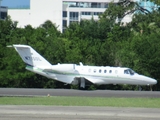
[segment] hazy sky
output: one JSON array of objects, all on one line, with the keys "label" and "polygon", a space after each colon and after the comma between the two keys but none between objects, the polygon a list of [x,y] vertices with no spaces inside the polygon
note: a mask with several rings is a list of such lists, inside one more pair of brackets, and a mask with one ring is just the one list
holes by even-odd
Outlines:
[{"label": "hazy sky", "polygon": [[30,6],[30,0],[1,0],[3,1],[0,0],[1,1],[1,5],[4,6],[8,6],[10,8],[15,7],[26,6]]},{"label": "hazy sky", "polygon": [[[29,7],[30,5],[30,0],[0,0],[1,2],[2,7],[3,6],[7,6],[9,8],[18,8],[27,7],[25,6]],[[150,6],[151,3],[147,2],[148,3],[143,3],[140,5],[145,6]],[[148,8],[146,9],[150,9],[152,8]],[[141,0],[136,0],[139,1]],[[97,0],[97,1],[98,1],[99,0]],[[153,5],[152,4],[152,6],[153,6]]]}]

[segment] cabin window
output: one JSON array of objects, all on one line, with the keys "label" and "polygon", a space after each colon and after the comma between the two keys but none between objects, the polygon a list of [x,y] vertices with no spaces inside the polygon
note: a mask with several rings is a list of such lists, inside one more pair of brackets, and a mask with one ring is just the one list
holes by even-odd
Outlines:
[{"label": "cabin window", "polygon": [[91,69],[88,69],[88,72],[91,72]]},{"label": "cabin window", "polygon": [[104,70],[104,73],[107,73],[107,70]]},{"label": "cabin window", "polygon": [[95,68],[93,72],[96,73],[96,69]]},{"label": "cabin window", "polygon": [[109,70],[109,73],[112,73],[112,70]]},{"label": "cabin window", "polygon": [[118,70],[115,70],[115,74],[119,73],[118,72]]},{"label": "cabin window", "polygon": [[101,73],[101,69],[100,68],[99,73]]}]

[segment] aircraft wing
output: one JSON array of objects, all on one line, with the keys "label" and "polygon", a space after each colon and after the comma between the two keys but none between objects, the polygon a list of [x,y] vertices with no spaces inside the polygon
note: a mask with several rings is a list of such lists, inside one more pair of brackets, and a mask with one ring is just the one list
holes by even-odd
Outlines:
[{"label": "aircraft wing", "polygon": [[93,83],[94,84],[99,84],[104,83],[104,80],[100,78],[90,77],[84,77],[85,79]]}]

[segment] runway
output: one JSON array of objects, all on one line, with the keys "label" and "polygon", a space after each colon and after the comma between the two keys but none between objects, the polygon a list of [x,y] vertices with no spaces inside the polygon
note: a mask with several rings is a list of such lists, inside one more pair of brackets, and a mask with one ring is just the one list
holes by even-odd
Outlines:
[{"label": "runway", "polygon": [[160,92],[158,91],[122,91],[106,90],[102,90],[86,91],[82,90],[64,89],[36,89],[26,88],[28,89],[22,88],[0,88],[0,96],[48,96],[46,95],[50,94],[50,96],[71,96],[94,97],[118,97],[129,98],[134,97],[134,98],[138,97],[145,98],[160,98]]},{"label": "runway", "polygon": [[51,106],[16,106],[12,105],[5,106],[1,105],[0,108],[0,116],[1,120],[45,120],[70,120],[98,120],[123,120],[159,120],[160,118],[160,109],[142,108],[123,108],[103,107],[75,107]]},{"label": "runway", "polygon": [[[30,105],[0,105],[0,119],[3,120],[45,120],[77,120],[108,120],[159,120],[160,118],[160,109],[154,108],[134,108],[112,107],[92,107],[82,106],[84,107],[78,106],[56,106]],[[52,96],[72,96],[99,97],[134,97],[155,98],[159,98],[160,96],[160,92],[144,91],[116,91],[106,90],[84,91],[79,90],[57,89],[34,89],[14,88],[0,88],[0,96],[31,96],[46,96],[49,94]]]}]

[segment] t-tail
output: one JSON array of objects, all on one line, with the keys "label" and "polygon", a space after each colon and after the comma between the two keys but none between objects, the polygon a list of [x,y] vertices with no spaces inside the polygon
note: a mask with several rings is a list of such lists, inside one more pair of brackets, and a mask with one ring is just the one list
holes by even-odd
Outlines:
[{"label": "t-tail", "polygon": [[24,62],[28,65],[34,67],[38,67],[43,68],[43,67],[47,68],[51,67],[51,64],[44,58],[31,47],[27,45],[13,45],[13,46],[16,50]]}]

